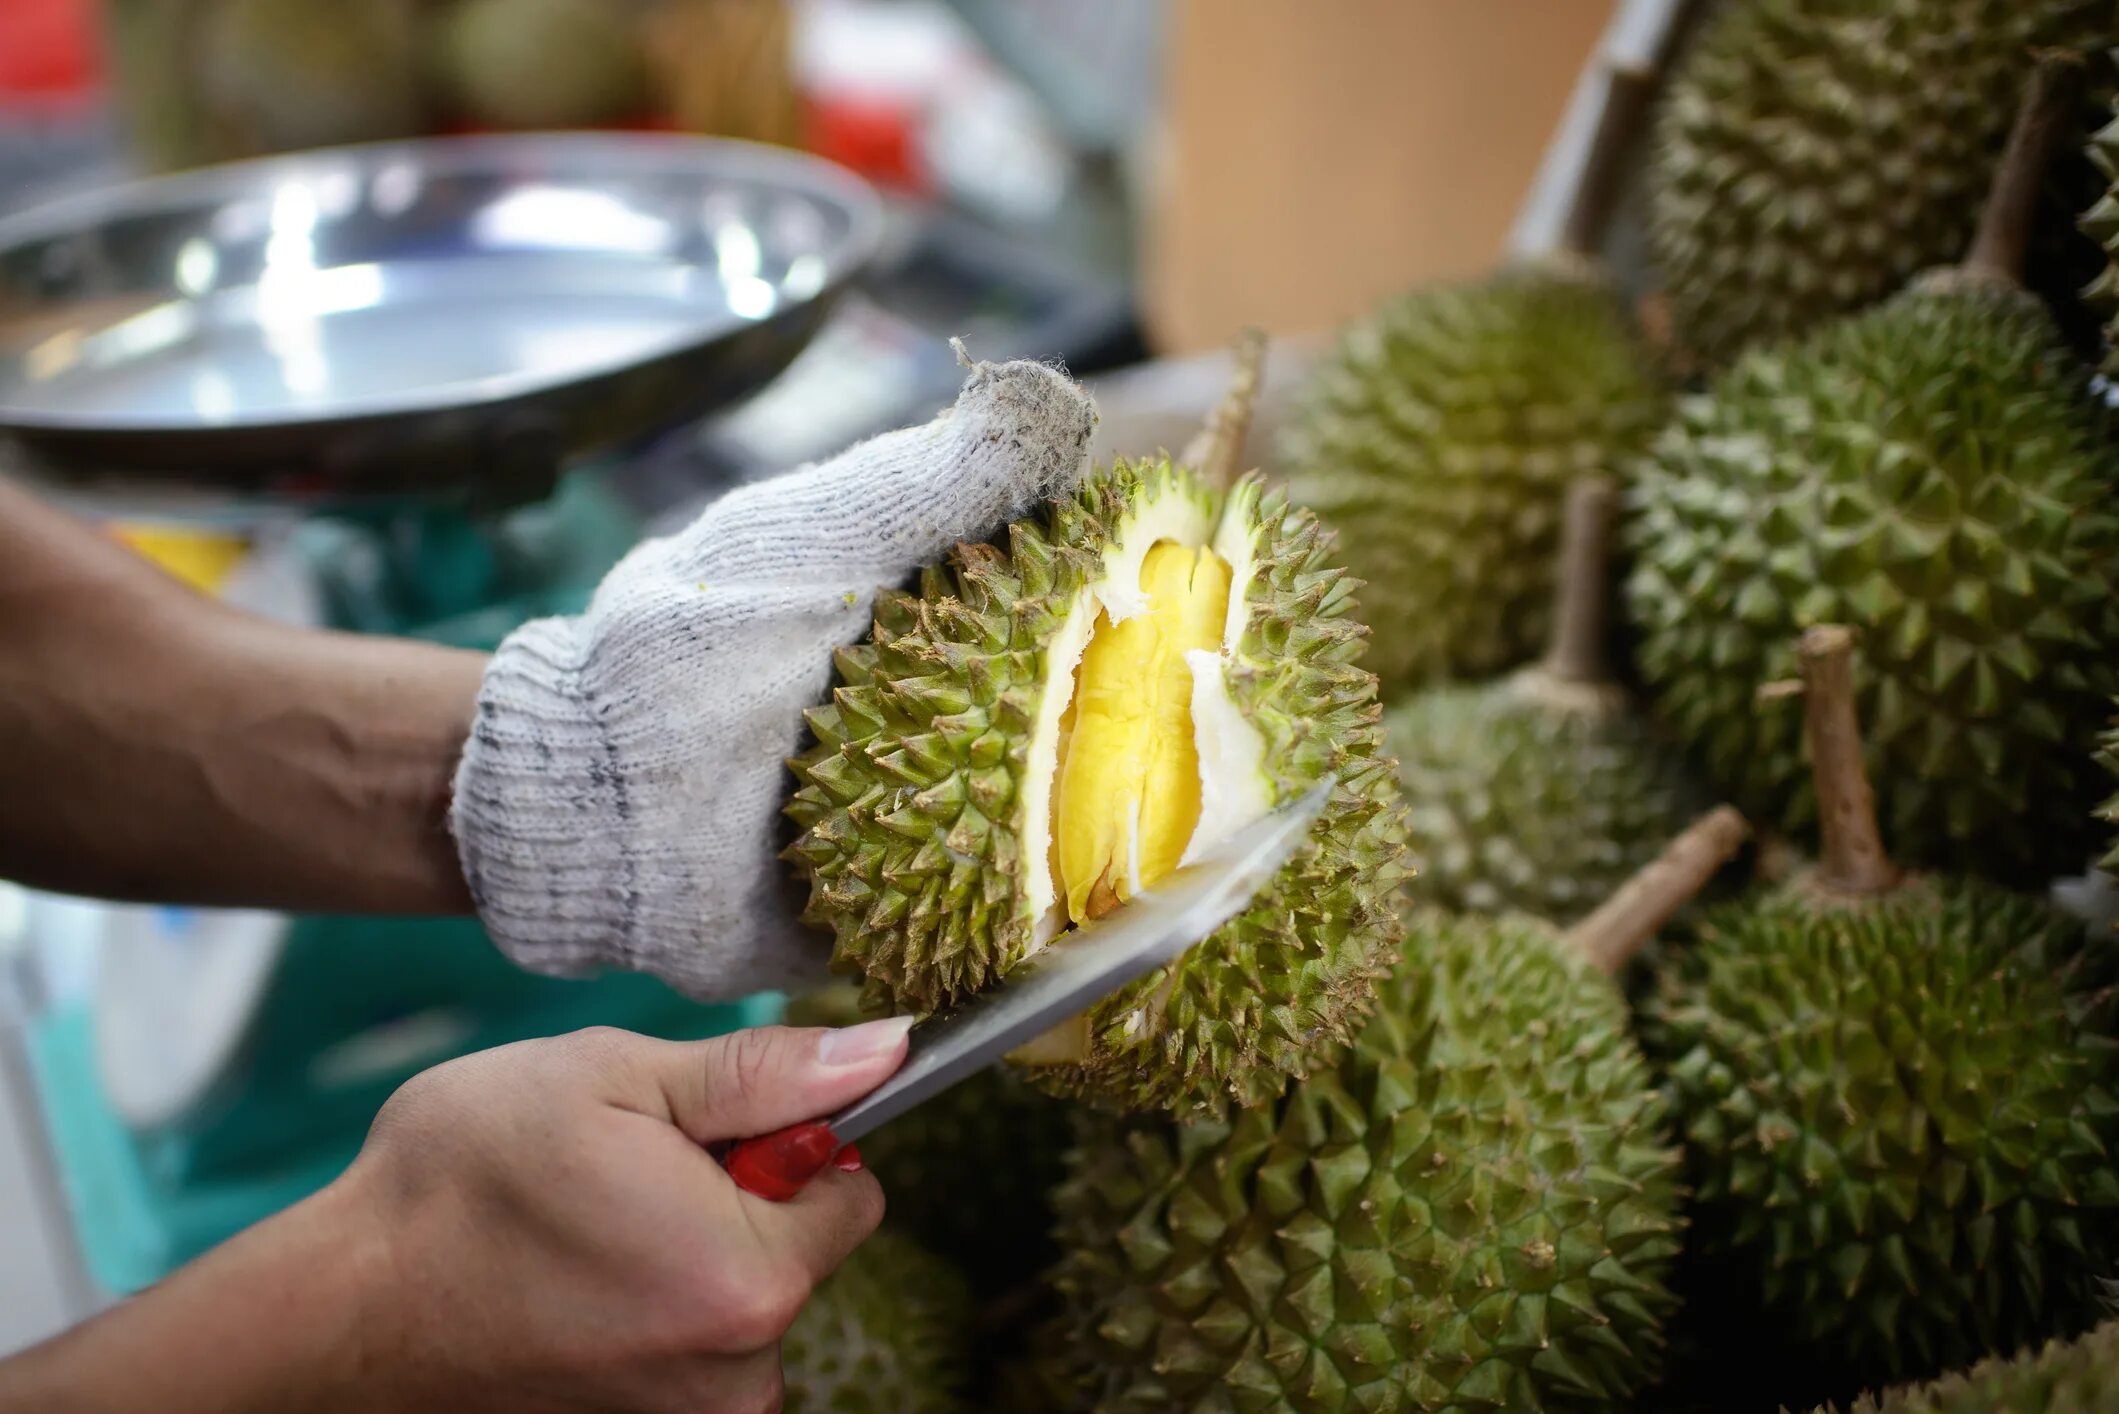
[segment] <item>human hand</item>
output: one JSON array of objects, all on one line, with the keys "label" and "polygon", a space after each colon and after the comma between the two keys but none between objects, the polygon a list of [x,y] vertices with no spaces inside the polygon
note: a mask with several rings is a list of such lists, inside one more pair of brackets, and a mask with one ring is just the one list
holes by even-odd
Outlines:
[{"label": "human hand", "polygon": [[779,1338],[812,1291],[880,1221],[882,1193],[869,1173],[826,1171],[785,1204],[742,1193],[702,1146],[769,1132],[840,1108],[886,1079],[906,1055],[904,1023],[891,1021],[838,1030],[761,1028],[699,1043],[668,1043],[605,1029],[512,1045],[445,1064],[407,1083],[379,1114],[360,1158],[340,1181],[342,1208],[384,1254],[362,1300],[367,1408],[531,1411],[578,1408],[746,1413],[780,1408]]},{"label": "human hand", "polygon": [[984,539],[1043,498],[1068,490],[1084,469],[1096,415],[1087,396],[1065,375],[1033,362],[973,367],[955,406],[930,423],[871,439],[828,462],[729,493],[680,534],[639,545],[603,582],[584,616],[531,622],[509,637],[489,666],[455,784],[451,822],[470,889],[495,944],[520,966],[554,975],[581,975],[611,966],[654,973],[695,997],[732,997],[763,989],[799,990],[822,980],[828,945],[801,936],[799,895],[777,857],[782,803],[791,786],[785,764],[804,732],[802,711],[823,702],[835,648],[857,642],[869,628],[874,590],[899,584],[960,541]]}]

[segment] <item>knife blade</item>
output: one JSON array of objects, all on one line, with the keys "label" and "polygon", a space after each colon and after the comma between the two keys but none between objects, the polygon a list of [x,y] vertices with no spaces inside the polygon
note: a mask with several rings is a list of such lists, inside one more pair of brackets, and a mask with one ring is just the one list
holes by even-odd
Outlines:
[{"label": "knife blade", "polygon": [[1326,780],[1288,804],[1241,828],[1106,915],[1077,927],[1011,971],[997,986],[913,1027],[907,1059],[889,1080],[837,1114],[736,1144],[722,1160],[727,1171],[744,1189],[778,1202],[792,1197],[839,1149],[1178,957],[1240,912],[1300,846],[1330,797],[1333,782]]}]

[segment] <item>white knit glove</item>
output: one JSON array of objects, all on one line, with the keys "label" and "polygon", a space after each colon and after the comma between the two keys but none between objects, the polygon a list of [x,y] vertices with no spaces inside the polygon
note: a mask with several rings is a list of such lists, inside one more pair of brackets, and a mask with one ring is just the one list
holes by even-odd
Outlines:
[{"label": "white knit glove", "polygon": [[642,543],[607,575],[583,616],[529,622],[506,638],[489,666],[456,780],[450,820],[470,889],[488,933],[514,963],[540,973],[578,977],[608,967],[653,973],[696,998],[725,998],[821,980],[829,944],[798,926],[799,892],[778,855],[782,805],[794,782],[785,764],[804,739],[803,709],[825,701],[835,647],[860,641],[870,625],[873,591],[900,585],[959,541],[986,539],[1042,498],[1070,488],[1084,469],[1096,416],[1088,396],[1064,375],[1035,362],[974,366],[954,406],[928,424],[874,437],[830,461],[731,492],[679,534]]}]

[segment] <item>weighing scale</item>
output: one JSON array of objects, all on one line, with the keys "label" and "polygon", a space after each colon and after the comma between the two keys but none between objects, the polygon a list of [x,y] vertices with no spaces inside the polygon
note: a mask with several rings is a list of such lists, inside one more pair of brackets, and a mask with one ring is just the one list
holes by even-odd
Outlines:
[{"label": "weighing scale", "polygon": [[[78,196],[0,223],[0,458],[213,593],[297,620],[489,648],[526,617],[579,610],[604,571],[641,535],[684,519],[715,494],[947,405],[961,378],[944,336],[966,330],[980,358],[1128,349],[1125,292],[959,218],[893,208],[839,169],[791,152],[719,140],[630,133],[453,138],[338,149],[214,168]],[[112,906],[31,896],[30,932],[75,940],[46,972],[84,971],[79,985],[54,987],[26,1032],[30,1068],[86,1267],[105,1294],[127,1293],[331,1179],[352,1156],[381,1101],[415,1071],[471,1050],[600,1022],[672,1038],[708,1035],[777,1019],[778,996],[700,1007],[645,976],[541,979],[507,965],[472,920],[345,918]]]}]

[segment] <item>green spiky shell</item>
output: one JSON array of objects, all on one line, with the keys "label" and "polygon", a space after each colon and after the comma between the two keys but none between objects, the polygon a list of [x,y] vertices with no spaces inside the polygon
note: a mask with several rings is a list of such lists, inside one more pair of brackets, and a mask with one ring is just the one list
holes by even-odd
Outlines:
[{"label": "green spiky shell", "polygon": [[870,1236],[817,1290],[781,1340],[786,1414],[969,1414],[964,1394],[971,1377],[970,1345],[974,1315],[970,1288],[961,1273],[888,1227]]},{"label": "green spiky shell", "polygon": [[[1964,1371],[1919,1386],[1890,1390],[1880,1397],[1866,1395],[1851,1406],[1851,1414],[2112,1414],[2119,1409],[2119,1321],[2099,1326],[2075,1340],[2048,1342],[2044,1347],[2008,1358],[1992,1357]],[[1830,1414],[1837,1406],[1826,1406],[1815,1414]]]},{"label": "green spiky shell", "polygon": [[1657,729],[1606,696],[1564,693],[1535,671],[1508,682],[1478,688],[1438,687],[1414,695],[1386,711],[1386,743],[1398,758],[1408,816],[1413,896],[1452,911],[1527,913],[1565,925],[1579,919],[1651,860],[1705,804],[1672,748]]},{"label": "green spiky shell", "polygon": [[[792,765],[801,783],[787,810],[803,832],[786,854],[811,882],[805,920],[835,930],[834,966],[864,975],[877,1004],[923,1013],[989,986],[1027,953],[1035,932],[1013,810],[1048,669],[1047,646],[1098,570],[1102,548],[1142,497],[1178,494],[1211,506],[1216,499],[1191,472],[1162,461],[1114,465],[1050,508],[1008,527],[1007,547],[960,545],[947,568],[929,568],[917,593],[879,594],[872,642],[840,652],[834,703],[809,714],[817,745]],[[1393,895],[1403,873],[1404,824],[1391,762],[1382,752],[1375,679],[1357,661],[1365,631],[1353,617],[1353,580],[1331,562],[1331,539],[1312,517],[1245,477],[1230,493],[1227,514],[1246,518],[1256,566],[1239,641],[1226,675],[1233,702],[1266,741],[1265,769],[1282,800],[1336,772],[1332,799],[1309,841],[1247,910],[1175,964],[1114,995],[1090,1012],[1091,1050],[1086,1063],[1033,1069],[1041,1086],[1127,1108],[1187,1108],[1270,1099],[1288,1079],[1327,1063],[1364,1012],[1401,936]]]},{"label": "green spiky shell", "polygon": [[2102,726],[2119,679],[2119,463],[2081,366],[2059,346],[2043,309],[2023,293],[1961,281],[1928,283],[1788,349],[1754,351],[1681,409],[1630,488],[1628,536],[1636,559],[1625,598],[1638,632],[1637,661],[1661,715],[1694,748],[1709,779],[1758,821],[1797,830],[1815,815],[1799,707],[1759,703],[1761,685],[1794,676],[1793,644],[1803,628],[1834,621],[1861,633],[1854,682],[1885,835],[1908,860],[2026,879],[2075,870],[2089,856],[2089,809],[2100,794],[2095,766],[2081,748]]},{"label": "green spiky shell", "polygon": [[2105,266],[2084,294],[2111,321],[2106,325],[2104,370],[2107,375],[2119,375],[2119,115],[2112,122],[2100,129],[2094,136],[2088,151],[2099,172],[2112,184],[2083,217],[2083,230],[2099,244],[2106,258]]},{"label": "green spiky shell", "polygon": [[[2100,765],[2111,775],[2119,776],[2119,723],[2115,723],[2102,732],[2096,757]],[[2119,824],[2119,793],[2106,798],[2096,812],[2098,818],[2108,824]],[[2111,844],[2100,861],[2102,869],[2109,874],[2119,875],[2119,840]]]},{"label": "green spiky shell", "polygon": [[1727,6],[1699,36],[1663,98],[1650,154],[1648,232],[1681,342],[1717,363],[1756,343],[1790,337],[1887,297],[1926,267],[1957,259],[1968,245],[2038,48],[2084,43],[2112,25],[2091,0],[1745,0]]},{"label": "green spiky shell", "polygon": [[1348,567],[1368,584],[1363,598],[1377,635],[1366,659],[1389,694],[1439,680],[1483,678],[1524,661],[1541,648],[1548,632],[1554,559],[1565,487],[1582,475],[1608,473],[1643,446],[1662,414],[1664,393],[1609,282],[1568,265],[1517,268],[1480,282],[1423,287],[1395,300],[1346,331],[1299,399],[1282,449],[1294,501],[1312,507],[1339,530]]},{"label": "green spiky shell", "polygon": [[1164,1414],[1168,1411],[1400,1411],[1618,1407],[1654,1375],[1670,1299],[1663,1280],[1678,1248],[1677,1153],[1663,1145],[1665,1107],[1627,1030],[1626,1006],[1613,984],[1535,921],[1416,919],[1406,961],[1392,977],[1375,1016],[1338,1067],[1296,1084],[1280,1102],[1186,1125],[1090,1117],[1056,1200],[1064,1256],[1056,1279],[1087,1349],[1068,1368],[1101,1384],[1094,1407],[1105,1414]]},{"label": "green spiky shell", "polygon": [[634,116],[648,101],[647,68],[636,11],[613,0],[461,0],[442,17],[437,49],[441,85],[452,106],[471,121],[506,128],[561,128],[591,126]]},{"label": "green spiky shell", "polygon": [[2041,901],[1974,880],[1916,879],[1887,896],[1855,904],[1821,902],[1799,882],[1703,918],[1698,942],[1663,979],[1647,1009],[1643,1034],[1675,1091],[1694,1191],[1694,1245],[1737,1291],[1754,1292],[1775,1334],[1873,1384],[1923,1375],[2088,1323],[2119,1232],[2119,1108],[2111,946],[2085,944],[2082,927]]}]

